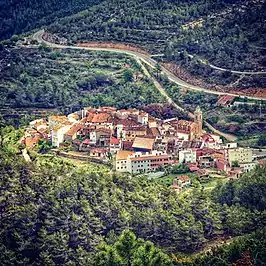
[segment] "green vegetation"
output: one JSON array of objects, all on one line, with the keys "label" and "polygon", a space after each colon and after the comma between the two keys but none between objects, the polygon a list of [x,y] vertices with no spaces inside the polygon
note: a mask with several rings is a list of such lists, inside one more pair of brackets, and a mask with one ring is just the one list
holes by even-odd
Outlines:
[{"label": "green vegetation", "polygon": [[[131,259],[139,265],[145,261],[149,262],[153,265],[172,265],[166,254],[184,252],[188,255],[205,247],[211,241],[225,235],[236,236],[246,234],[265,226],[264,212],[266,207],[265,203],[266,187],[265,182],[266,168],[259,168],[236,181],[218,185],[211,193],[200,188],[191,188],[191,192],[183,196],[178,195],[166,186],[143,177],[132,177],[125,175],[112,174],[105,170],[76,166],[68,162],[54,158],[36,157],[32,163],[27,163],[9,147],[13,145],[15,133],[8,131],[4,147],[0,152],[1,196],[1,207],[0,258],[2,265],[32,264],[37,265],[61,265],[72,264],[98,265],[106,259],[111,263],[113,259],[122,265]],[[234,254],[234,260],[239,257],[241,253]],[[130,229],[133,233],[126,231]],[[157,249],[162,249],[163,253]]]},{"label": "green vegetation", "polygon": [[[263,88],[266,79],[261,75],[245,76],[215,70],[200,62],[200,58],[220,67],[237,70],[265,70],[265,50],[256,47],[263,47],[265,43],[265,27],[264,23],[265,9],[262,1],[253,2],[247,1],[203,1],[199,0],[175,1],[166,0],[162,1],[146,1],[134,0],[128,1],[120,0],[114,5],[112,1],[106,0],[100,4],[92,7],[85,11],[72,16],[61,19],[48,27],[48,31],[62,37],[66,37],[69,43],[73,43],[85,41],[111,41],[131,43],[141,47],[145,47],[151,54],[164,53],[163,60],[177,64],[189,74],[199,78],[211,86],[226,85],[228,89]],[[192,78],[183,73],[182,77],[193,82]]]},{"label": "green vegetation", "polygon": [[[64,0],[55,1],[51,0],[41,0],[35,1],[31,0],[21,1],[10,1],[0,0],[1,9],[0,32],[0,39],[5,39],[10,38],[14,34],[18,34],[41,26],[42,25],[46,25],[56,20],[60,17],[73,14],[86,8],[92,5],[98,4],[102,0],[76,0],[72,1]],[[12,38],[16,40],[17,36],[14,36]]]},{"label": "green vegetation", "polygon": [[192,256],[187,256],[179,255],[174,258],[174,262],[178,265],[194,266],[217,265],[250,265],[259,266],[265,264],[266,249],[265,248],[266,244],[265,240],[266,230],[265,227],[263,230],[252,233],[245,236],[236,238],[231,241],[229,238],[228,244],[221,245],[220,247],[214,247],[210,249],[205,253],[203,252],[199,254]]},{"label": "green vegetation", "polygon": [[145,241],[142,239],[137,239],[135,234],[128,230],[122,231],[122,233],[115,242],[110,238],[106,241],[111,242],[111,246],[105,243],[100,246],[97,253],[96,258],[96,265],[102,266],[117,265],[115,266],[130,265],[135,266],[139,265],[164,266],[169,266],[173,265],[170,258],[159,249],[160,248],[155,247],[153,243],[149,241]]},{"label": "green vegetation", "polygon": [[161,96],[154,86],[152,82],[143,75],[137,63],[131,57],[121,54],[79,51],[58,50],[52,51],[47,51],[42,48],[38,50],[34,49],[22,49],[17,50],[5,51],[4,58],[3,71],[1,71],[1,106],[17,108],[19,107],[56,108],[64,112],[68,112],[79,109],[83,106],[114,106],[118,108],[128,108],[133,107],[140,108],[149,104],[163,101]]},{"label": "green vegetation", "polygon": [[257,144],[259,146],[266,146],[266,134],[264,133],[265,134],[261,134],[258,139]]}]

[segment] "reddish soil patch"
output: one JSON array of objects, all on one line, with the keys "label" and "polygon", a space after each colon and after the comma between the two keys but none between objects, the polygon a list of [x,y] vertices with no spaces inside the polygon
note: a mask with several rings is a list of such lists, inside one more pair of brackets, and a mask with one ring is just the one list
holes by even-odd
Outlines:
[{"label": "reddish soil patch", "polygon": [[187,82],[195,86],[199,86],[207,89],[226,93],[230,93],[234,94],[250,96],[261,98],[266,98],[266,88],[256,88],[238,89],[234,89],[230,87],[219,85],[209,84],[200,79],[193,76],[189,74],[183,69],[177,65],[173,63],[163,63],[162,65],[167,69],[178,77]]},{"label": "reddish soil patch", "polygon": [[264,98],[266,98],[266,88],[250,88],[246,89],[242,89],[241,91],[237,90],[237,91],[232,90],[231,92],[236,94],[243,95],[251,95],[255,97]]},{"label": "reddish soil patch", "polygon": [[107,42],[83,42],[81,43],[77,43],[77,46],[82,47],[92,47],[107,48],[111,48],[125,50],[136,52],[148,55],[148,52],[145,50],[135,45],[123,43]]}]

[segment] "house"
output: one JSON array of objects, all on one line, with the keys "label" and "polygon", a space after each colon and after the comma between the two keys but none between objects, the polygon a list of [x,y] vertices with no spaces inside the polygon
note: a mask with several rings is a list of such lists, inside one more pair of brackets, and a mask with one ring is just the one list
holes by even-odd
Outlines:
[{"label": "house", "polygon": [[134,151],[148,152],[152,150],[153,150],[154,143],[155,141],[154,139],[148,138],[136,137],[133,142],[132,149],[133,147]]},{"label": "house", "polygon": [[227,143],[223,144],[221,148],[226,149],[230,149],[237,148],[237,143],[235,142],[231,143]]},{"label": "house", "polygon": [[86,125],[93,125],[97,127],[95,128],[107,128],[112,130],[113,128],[112,115],[109,113],[104,113],[96,111],[89,111],[87,114],[86,121]]},{"label": "house", "polygon": [[226,172],[227,172],[228,168],[228,165],[226,160],[224,159],[216,159],[215,162],[215,167],[220,170]]},{"label": "house", "polygon": [[238,165],[243,169],[243,170],[245,173],[249,172],[256,168],[256,167],[258,164],[258,162],[249,162],[247,163],[242,163]]},{"label": "house", "polygon": [[109,147],[110,139],[112,132],[110,129],[106,128],[100,128],[95,130],[96,134],[96,145],[100,147]]},{"label": "house", "polygon": [[67,141],[71,141],[77,138],[78,133],[84,126],[80,124],[74,124],[64,135],[64,140]]},{"label": "house", "polygon": [[240,164],[244,163],[248,163],[252,162],[253,158],[252,157],[252,149],[246,148],[238,148],[234,149],[229,149],[228,152],[228,161],[230,166],[232,166],[234,162],[238,162]]},{"label": "house", "polygon": [[85,152],[89,151],[91,149],[92,145],[91,140],[87,138],[85,140],[80,143],[79,150]]},{"label": "house", "polygon": [[135,152],[129,151],[119,150],[116,155],[116,159],[115,164],[116,171],[122,172],[137,173],[145,173],[150,172],[156,170],[161,166],[166,166],[170,164],[171,162],[169,155],[165,153],[157,151],[147,152],[146,153],[140,152]]},{"label": "house", "polygon": [[186,149],[188,150],[179,151],[179,162],[182,163],[195,163],[197,161],[196,152],[194,149]]},{"label": "house", "polygon": [[135,138],[135,137],[140,136],[146,136],[147,134],[147,127],[145,126],[139,126],[137,127],[124,127],[125,136],[124,139],[129,141],[133,141]]},{"label": "house", "polygon": [[206,134],[201,137],[201,138],[204,143],[204,145],[206,148],[215,149],[219,149],[221,144],[222,144],[222,138],[221,140],[220,136],[212,134]]},{"label": "house", "polygon": [[138,116],[138,122],[145,125],[148,124],[149,117],[148,113],[144,112],[141,112]]},{"label": "house", "polygon": [[120,150],[119,150],[116,155],[115,164],[115,170],[119,172],[127,172],[127,158],[135,152],[130,151]]},{"label": "house", "polygon": [[235,179],[241,177],[241,176],[244,172],[243,168],[239,167],[231,169],[228,171],[228,173],[229,177],[233,179]]},{"label": "house", "polygon": [[188,187],[191,185],[191,182],[189,177],[187,176],[178,176],[177,178],[178,184],[181,188]]},{"label": "house", "polygon": [[67,131],[71,128],[72,124],[70,122],[62,125],[56,126],[58,127],[53,128],[52,133],[52,145],[56,147],[59,147],[60,143],[63,143],[64,139],[64,136]]},{"label": "house", "polygon": [[57,127],[65,123],[66,122],[68,122],[68,118],[65,116],[50,116],[48,119],[49,128],[52,130]]},{"label": "house", "polygon": [[144,173],[156,170],[161,166],[164,167],[170,164],[171,164],[170,158],[168,154],[158,151],[154,151],[150,152],[141,153],[143,152],[136,152],[131,155],[127,158],[127,171],[131,173]]},{"label": "house", "polygon": [[104,159],[108,156],[108,149],[104,148],[92,148],[89,152],[89,156],[91,157],[95,157],[99,158]]},{"label": "house", "polygon": [[203,155],[198,158],[198,163],[200,168],[211,168],[215,166],[215,162],[211,155]]},{"label": "house", "polygon": [[132,144],[133,146],[133,142],[131,141],[122,141],[122,150],[126,150],[133,151]]},{"label": "house", "polygon": [[80,118],[78,114],[79,113],[74,112],[76,113],[72,113],[67,116],[68,120],[73,123],[78,122]]},{"label": "house", "polygon": [[220,95],[216,104],[218,106],[225,106],[230,107],[235,98],[234,96],[226,95],[221,95],[221,97]]},{"label": "house", "polygon": [[112,136],[111,136],[110,140],[109,144],[110,142],[110,151],[111,153],[115,153],[121,149],[121,143],[122,143],[120,139],[119,141],[119,139]]}]

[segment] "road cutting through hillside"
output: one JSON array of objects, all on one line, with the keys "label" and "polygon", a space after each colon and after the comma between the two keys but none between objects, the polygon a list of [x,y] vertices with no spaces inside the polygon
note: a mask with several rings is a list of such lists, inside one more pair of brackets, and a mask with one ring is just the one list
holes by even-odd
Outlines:
[{"label": "road cutting through hillside", "polygon": [[[49,42],[43,39],[44,29],[33,34],[32,38],[40,43],[43,43],[52,48],[65,49],[89,50],[92,51],[103,51],[121,53],[132,55],[137,61],[140,65],[143,70],[144,74],[150,78],[153,82],[155,86],[158,90],[165,98],[168,103],[173,105],[176,108],[182,111],[186,112],[183,108],[176,104],[173,100],[167,93],[157,80],[150,74],[146,68],[141,62],[142,61],[154,69],[157,63],[157,62],[148,55],[144,54],[135,51],[116,49],[118,48],[108,48],[94,47],[72,46],[62,45]],[[224,95],[224,93],[212,91],[195,86],[189,84],[175,76],[175,75],[163,67],[162,68],[162,72],[167,75],[168,79],[184,88],[220,95]],[[216,129],[211,125],[205,121],[205,125],[212,131],[217,134],[224,137],[229,141],[236,141],[237,137],[233,136],[233,135],[222,132]],[[194,114],[187,112],[190,118],[194,118]],[[247,97],[254,99],[261,99],[254,97]],[[234,94],[228,94],[226,95],[239,96]]]},{"label": "road cutting through hillside", "polygon": [[[155,68],[157,61],[151,58],[150,54],[144,54],[139,52],[122,49],[114,48],[94,47],[74,46],[57,44],[49,42],[43,39],[44,30],[41,30],[33,34],[32,38],[40,43],[43,43],[52,48],[65,49],[87,50],[92,51],[103,51],[121,53],[130,55],[142,61],[150,66],[150,67]],[[162,66],[162,72],[167,76],[169,80],[178,85],[182,87],[187,89],[192,90],[218,95],[228,95],[236,97],[245,98],[253,100],[261,100],[262,98],[250,96],[241,95],[230,93],[221,92],[207,89],[197,86],[190,84],[174,75],[174,74]]]}]

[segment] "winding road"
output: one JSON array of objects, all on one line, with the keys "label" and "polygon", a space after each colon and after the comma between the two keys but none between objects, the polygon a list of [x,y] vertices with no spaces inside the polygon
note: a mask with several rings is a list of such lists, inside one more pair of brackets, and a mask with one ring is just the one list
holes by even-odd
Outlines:
[{"label": "winding road", "polygon": [[[225,72],[228,72],[236,74],[245,75],[266,75],[266,72],[262,71],[240,71],[228,69],[223,68],[219,67],[216,66],[210,63],[206,60],[202,59],[198,59],[200,63],[207,65],[211,68],[217,70]],[[193,58],[196,56],[189,54],[187,55],[191,58]]]},{"label": "winding road", "polygon": [[[127,54],[132,56],[139,60],[140,60],[149,65],[150,67],[155,68],[157,61],[153,59],[150,55],[144,54],[137,52],[128,50],[113,48],[91,47],[72,46],[64,45],[57,44],[49,42],[43,39],[44,30],[40,30],[32,35],[32,38],[40,43],[43,43],[52,48],[65,49],[89,50],[100,51],[104,51],[120,53]],[[262,98],[250,96],[241,95],[229,93],[227,93],[211,90],[190,84],[174,75],[174,74],[162,66],[161,65],[162,73],[163,73],[167,76],[169,80],[178,85],[182,87],[187,89],[192,90],[218,95],[228,95],[236,97],[245,98],[247,98],[253,100],[261,100]]]},{"label": "winding road", "polygon": [[[44,43],[48,46],[52,48],[65,49],[80,49],[85,50],[104,51],[120,53],[127,54],[133,56],[140,65],[143,70],[144,74],[150,78],[153,82],[155,86],[158,90],[165,98],[167,102],[171,104],[175,107],[185,112],[185,110],[174,102],[172,98],[169,96],[165,90],[155,78],[151,76],[147,69],[142,63],[143,62],[150,66],[150,67],[155,68],[157,62],[148,55],[133,51],[128,50],[124,50],[113,48],[90,47],[72,46],[63,45],[52,43],[47,41],[42,38],[44,31],[44,29],[33,34],[32,38],[40,43]],[[180,86],[185,88],[199,91],[203,91],[207,93],[212,93],[218,95],[224,95],[224,93],[209,90],[189,84],[175,76],[175,75],[166,69],[162,65],[162,72],[167,75],[168,79]],[[233,135],[222,132],[216,129],[211,125],[205,121],[205,125],[212,131],[217,134],[224,137],[230,141],[236,141],[237,138]],[[189,112],[188,114],[190,118],[194,118],[194,114]],[[261,99],[254,97],[247,97],[253,99]],[[228,95],[239,96],[234,94],[226,94]]]}]

